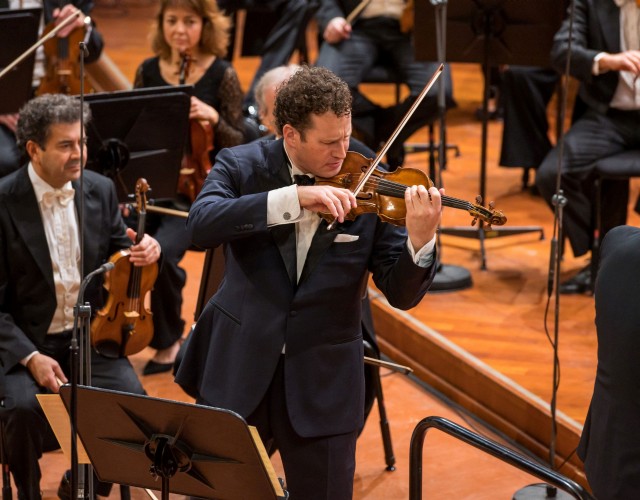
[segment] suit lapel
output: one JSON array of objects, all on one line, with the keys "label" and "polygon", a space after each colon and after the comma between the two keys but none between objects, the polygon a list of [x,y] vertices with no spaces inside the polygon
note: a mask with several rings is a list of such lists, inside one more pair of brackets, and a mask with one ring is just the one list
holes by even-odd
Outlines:
[{"label": "suit lapel", "polygon": [[40,270],[51,290],[55,290],[51,260],[49,253],[47,241],[37,200],[31,183],[28,177],[27,168],[23,168],[17,177],[15,190],[12,197],[7,200],[7,207],[11,217],[16,223],[16,228],[36,262]]},{"label": "suit lapel", "polygon": [[613,1],[598,2],[600,7],[594,11],[600,20],[599,24],[603,38],[607,47],[610,47],[610,52],[618,53],[621,47],[620,30],[620,9]]}]

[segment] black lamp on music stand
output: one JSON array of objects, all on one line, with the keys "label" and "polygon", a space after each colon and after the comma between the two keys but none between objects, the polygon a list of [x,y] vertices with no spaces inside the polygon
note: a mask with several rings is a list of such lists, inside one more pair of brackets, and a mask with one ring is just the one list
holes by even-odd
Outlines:
[{"label": "black lamp on music stand", "polygon": [[[77,430],[89,458],[99,478],[103,481],[129,485],[148,489],[161,490],[163,500],[168,499],[170,492],[189,496],[222,500],[249,499],[278,500],[287,498],[287,493],[282,489],[255,428],[249,427],[241,417],[233,411],[83,386],[77,388],[78,419]],[[68,411],[70,407],[71,387],[66,385],[60,388],[60,395]]]},{"label": "black lamp on music stand", "polygon": [[153,199],[171,199],[175,197],[181,163],[188,133],[191,86],[166,86],[115,92],[90,94],[84,97],[92,112],[92,119],[87,129],[87,168],[96,171],[113,179],[116,185],[119,201],[125,203],[130,201],[137,179],[145,178],[153,189]]},{"label": "black lamp on music stand", "polygon": [[[458,0],[449,4],[447,15],[447,57],[449,62],[465,62],[482,63],[485,72],[482,107],[483,111],[480,168],[480,196],[484,202],[486,195],[486,169],[490,67],[499,64],[514,64],[547,67],[553,36],[560,26],[564,15],[563,3],[556,0],[542,0],[534,2],[527,0]],[[482,269],[486,269],[485,239],[534,232],[539,232],[542,240],[544,236],[542,227],[533,226],[492,228],[488,231],[481,220],[476,228],[462,227],[441,228],[441,233],[464,237],[479,238],[481,249]],[[420,1],[415,3],[415,20],[422,28],[415,31],[416,58],[420,60],[433,60],[438,56],[433,51],[430,34],[434,31],[434,7],[429,1]]]}]

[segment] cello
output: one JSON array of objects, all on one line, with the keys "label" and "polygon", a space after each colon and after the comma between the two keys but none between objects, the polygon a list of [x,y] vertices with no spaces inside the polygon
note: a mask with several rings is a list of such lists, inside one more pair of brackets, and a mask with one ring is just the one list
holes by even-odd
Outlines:
[{"label": "cello", "polygon": [[[75,28],[67,37],[54,37],[46,41],[43,45],[45,56],[45,73],[36,92],[37,95],[60,93],[70,95],[80,94],[82,87],[82,79],[80,63],[80,50],[79,45],[84,39],[86,34],[89,18],[85,17],[84,26]],[[42,36],[45,36],[56,27],[58,21],[54,19],[45,26]],[[85,75],[84,82],[84,92],[90,92],[91,88]]]},{"label": "cello", "polygon": [[[91,342],[96,351],[106,357],[115,358],[127,356],[137,353],[149,345],[153,337],[153,323],[151,311],[146,308],[144,300],[148,292],[152,289],[158,274],[158,263],[142,266],[135,266],[129,262],[130,250],[121,250],[110,257],[109,262],[114,263],[114,268],[108,275],[104,286],[110,291],[106,304],[97,314],[91,325]],[[146,214],[146,192],[150,189],[147,181],[141,177],[136,184],[136,205],[138,213],[138,224],[135,245],[143,239]]]},{"label": "cello", "polygon": [[[192,204],[198,195],[211,168],[210,153],[213,149],[214,135],[211,123],[203,120],[191,119],[190,122],[188,143],[185,154],[183,155],[178,183],[177,192],[187,197]],[[193,61],[189,49],[181,54],[181,61],[179,73],[179,84],[184,85],[189,75],[190,66]]]}]

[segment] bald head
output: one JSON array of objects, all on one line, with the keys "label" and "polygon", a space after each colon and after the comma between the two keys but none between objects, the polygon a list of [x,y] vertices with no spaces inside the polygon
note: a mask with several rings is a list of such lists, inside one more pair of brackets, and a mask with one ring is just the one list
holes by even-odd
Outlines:
[{"label": "bald head", "polygon": [[270,70],[263,75],[258,82],[255,89],[255,97],[258,108],[259,117],[262,124],[269,129],[270,133],[276,133],[273,114],[276,92],[279,86],[288,79],[301,68],[299,65],[293,64],[283,66],[279,66]]}]

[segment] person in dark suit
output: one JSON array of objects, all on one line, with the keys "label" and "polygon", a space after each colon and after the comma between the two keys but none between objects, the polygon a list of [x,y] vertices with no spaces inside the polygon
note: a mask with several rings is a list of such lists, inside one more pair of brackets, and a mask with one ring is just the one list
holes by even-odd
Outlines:
[{"label": "person in dark suit", "polygon": [[[17,147],[15,133],[18,118],[17,114],[1,114],[0,119],[0,178],[16,170],[20,167],[21,158],[19,148]],[[92,0],[74,0],[67,2],[60,2],[56,0],[42,0],[43,12],[43,21],[45,25],[53,21],[59,24],[79,10],[88,15],[95,5]],[[104,45],[103,39],[99,31],[93,25],[87,41],[88,54],[84,62],[89,63],[96,61],[101,55]],[[37,51],[32,84],[34,92],[38,87],[46,70],[44,56],[44,52]],[[84,27],[84,21],[83,16],[79,16],[76,20],[58,32],[57,37],[61,39],[66,38],[75,29]],[[23,3],[7,1],[8,8],[16,8]],[[2,1],[0,0],[0,8],[2,8]]]},{"label": "person in dark suit", "polygon": [[[262,139],[272,140],[277,138],[274,111],[277,88],[302,67],[295,64],[291,64],[274,68],[265,73],[258,81],[255,88],[255,96],[258,115],[263,126],[271,133]],[[376,339],[372,313],[368,293],[368,288],[364,287],[362,303],[362,325],[363,341],[365,345],[365,355],[380,358],[380,351]],[[365,378],[364,418],[366,420],[371,410],[376,397],[375,382],[374,378],[377,374],[378,368],[367,364],[364,366]],[[349,143],[348,150],[357,152],[370,159],[377,155],[364,144],[351,136]],[[367,348],[371,351],[367,354]],[[386,171],[387,166],[383,165]]]},{"label": "person in dark suit", "polygon": [[598,344],[598,364],[593,394],[578,449],[578,455],[584,462],[586,475],[595,496],[600,500],[629,499],[640,498],[640,431],[637,426],[640,419],[640,400],[638,393],[638,386],[640,379],[640,365],[637,358],[640,351],[640,316],[638,312],[637,301],[640,291],[638,272],[640,268],[640,228],[620,226],[611,230],[603,240],[599,269],[595,286],[595,303]]},{"label": "person in dark suit", "polygon": [[[282,139],[252,143],[222,151],[190,213],[187,224],[197,245],[208,248],[223,244],[226,267],[222,283],[201,314],[175,380],[188,392],[196,393],[198,403],[234,410],[257,428],[265,444],[273,440],[282,457],[290,499],[346,498],[352,498],[356,435],[363,422],[363,347],[361,327],[361,301],[368,273],[393,306],[404,309],[416,306],[428,289],[435,272],[435,232],[441,216],[440,191],[412,185],[404,194],[407,207],[406,229],[381,222],[375,214],[361,215],[352,221],[345,221],[345,215],[357,205],[352,191],[327,185],[309,185],[312,176],[333,178],[342,169],[351,130],[351,95],[347,84],[323,67],[306,68],[295,73],[277,93],[275,108],[277,130]],[[339,222],[332,230],[315,212],[324,211]]]},{"label": "person in dark suit", "polygon": [[[14,403],[13,408],[5,412],[8,463],[16,484],[19,498],[40,499],[40,470],[37,461],[44,451],[57,448],[55,438],[34,395],[41,393],[57,393],[59,384],[68,382],[69,366],[69,349],[74,321],[73,313],[82,277],[105,263],[115,251],[130,248],[133,265],[145,265],[158,261],[161,247],[146,234],[138,245],[131,246],[136,236],[134,230],[127,230],[121,218],[113,182],[91,171],[84,172],[83,191],[80,190],[81,113],[79,100],[58,94],[34,98],[21,109],[17,128],[18,144],[30,156],[29,164],[0,180],[0,361],[6,376],[6,394]],[[92,380],[94,386],[142,394],[143,389],[127,358],[111,359],[100,356],[94,351],[91,358]],[[93,279],[86,289],[85,299],[95,308],[102,307],[104,300],[100,279]],[[84,204],[84,222],[77,211],[81,198]],[[80,259],[80,235],[84,242],[84,259]],[[91,113],[86,108],[82,123],[86,125]]]},{"label": "person in dark suit", "polygon": [[[640,147],[640,88],[640,42],[637,29],[640,14],[634,0],[576,0],[570,68],[571,74],[581,82],[577,97],[586,105],[586,109],[565,134],[561,186],[568,202],[564,210],[564,227],[574,255],[578,257],[586,254],[592,249],[594,221],[594,191],[592,175],[595,160],[627,150]],[[602,211],[604,232],[627,221],[628,181],[607,181],[603,198],[604,204]],[[550,205],[556,190],[556,180],[558,165],[558,151],[556,147],[545,158],[536,174],[536,184],[541,194]],[[568,57],[569,23],[567,18],[555,37],[551,55],[554,68],[563,72]],[[575,276],[560,285],[560,293],[582,293],[591,291],[591,267],[587,266]]]}]

